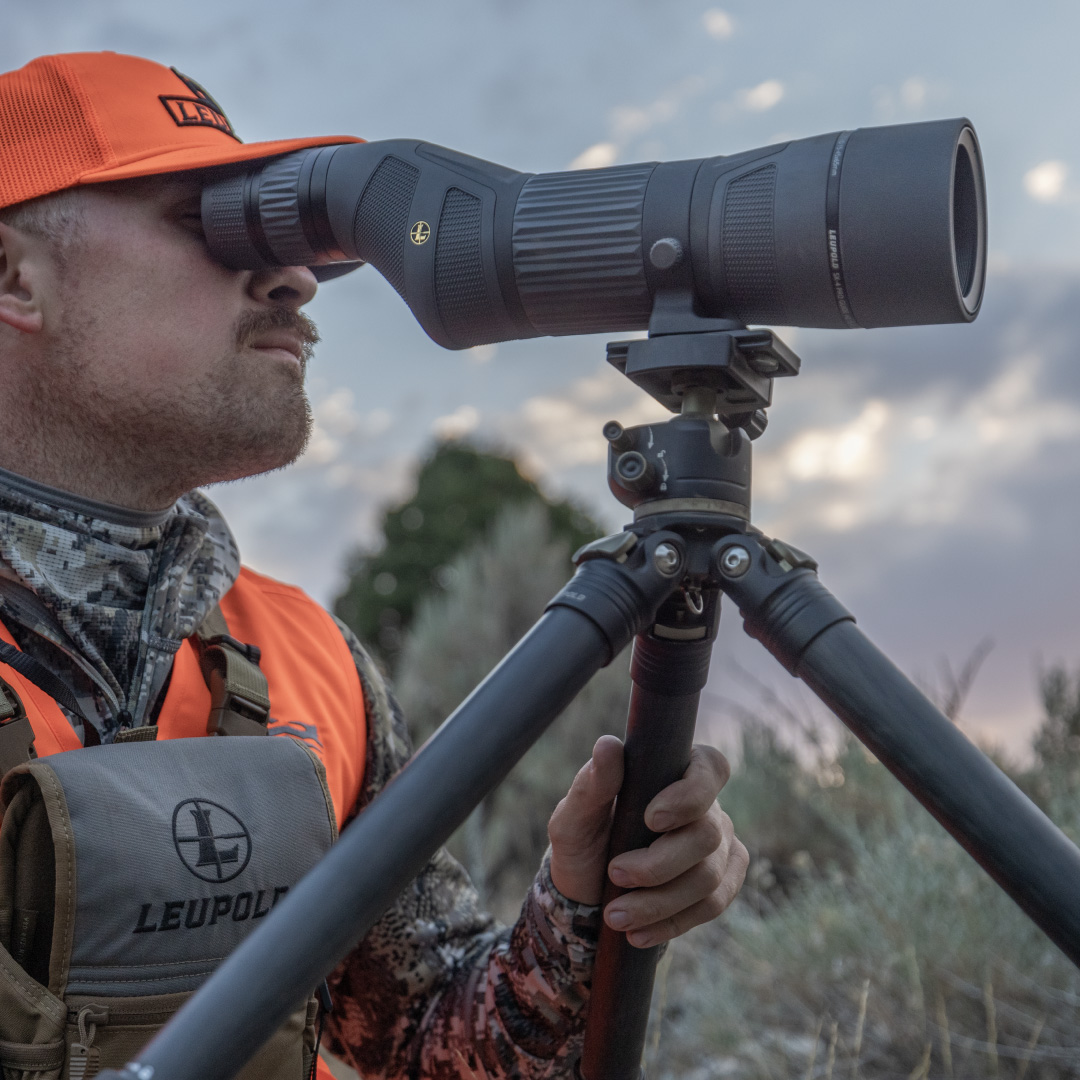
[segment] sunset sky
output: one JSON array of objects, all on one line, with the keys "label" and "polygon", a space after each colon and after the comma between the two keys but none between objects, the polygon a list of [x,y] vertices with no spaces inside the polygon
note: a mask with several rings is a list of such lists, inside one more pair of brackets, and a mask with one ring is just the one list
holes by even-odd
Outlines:
[{"label": "sunset sky", "polygon": [[[1080,659],[1080,244],[1079,5],[1062,0],[1020,6],[989,0],[911,0],[903,5],[851,0],[703,3],[682,0],[398,0],[221,1],[178,5],[146,0],[40,0],[34,5],[4,4],[0,66],[9,70],[44,52],[115,49],[175,65],[208,88],[246,141],[312,134],[419,137],[529,172],[714,155],[844,128],[964,115],[976,125],[986,163],[990,214],[990,274],[982,314],[974,325],[844,332],[780,330],[804,362],[800,377],[777,386],[769,432],[756,444],[755,523],[817,555],[822,577],[906,672],[932,679],[944,657],[957,666],[987,636],[996,642],[963,714],[967,730],[1019,748],[1039,713],[1034,684],[1041,663]],[[448,354],[428,339],[389,285],[370,267],[324,287],[310,308],[324,335],[309,377],[318,430],[303,461],[287,472],[210,491],[226,512],[253,567],[303,585],[327,603],[341,584],[344,553],[370,537],[380,508],[407,495],[409,472],[437,435],[463,434],[515,451],[550,492],[575,494],[612,527],[624,517],[604,487],[602,423],[662,418],[661,409],[604,364],[604,337],[533,340]],[[742,637],[734,611],[728,615],[704,710],[709,729],[723,736],[728,697],[750,695],[736,664],[791,694],[793,683]]]}]

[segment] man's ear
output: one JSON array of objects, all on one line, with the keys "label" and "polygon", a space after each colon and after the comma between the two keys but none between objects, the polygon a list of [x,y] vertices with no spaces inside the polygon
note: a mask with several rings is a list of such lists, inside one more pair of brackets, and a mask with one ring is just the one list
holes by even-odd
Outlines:
[{"label": "man's ear", "polygon": [[35,275],[30,267],[33,244],[31,238],[25,233],[0,222],[0,322],[24,333],[36,333],[42,329],[44,320],[38,292],[34,285]]}]

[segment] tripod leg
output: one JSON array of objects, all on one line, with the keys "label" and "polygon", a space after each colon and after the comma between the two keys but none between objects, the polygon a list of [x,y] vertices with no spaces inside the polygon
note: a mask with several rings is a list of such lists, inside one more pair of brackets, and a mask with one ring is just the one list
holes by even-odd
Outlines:
[{"label": "tripod leg", "polygon": [[721,576],[729,577],[723,588],[739,605],[748,632],[759,639],[789,671],[803,680],[1063,951],[1080,966],[1080,851],[1000,769],[956,728],[855,626],[854,621],[817,579],[811,559],[783,545],[743,536],[730,537],[718,545]]},{"label": "tripod leg", "polygon": [[[625,851],[648,846],[659,835],[646,828],[643,813],[654,796],[682,776],[690,760],[700,692],[707,679],[712,641],[669,641],[643,634],[636,637],[631,672],[633,686],[626,729],[624,782],[616,803],[608,860]],[[584,1080],[637,1080],[640,1073],[654,977],[661,947],[639,949],[629,944],[625,933],[610,929],[605,923],[601,930],[580,1072]],[[605,877],[602,905],[625,892]]]},{"label": "tripod leg", "polygon": [[638,630],[652,623],[657,608],[674,587],[675,579],[654,556],[657,547],[680,538],[659,531],[639,543],[623,564],[603,558],[585,563],[532,629],[341,836],[339,841],[278,905],[121,1074],[125,1080],[223,1080],[234,1075],[342,957],[364,935],[476,805],[496,785],[596,671],[628,644]]}]

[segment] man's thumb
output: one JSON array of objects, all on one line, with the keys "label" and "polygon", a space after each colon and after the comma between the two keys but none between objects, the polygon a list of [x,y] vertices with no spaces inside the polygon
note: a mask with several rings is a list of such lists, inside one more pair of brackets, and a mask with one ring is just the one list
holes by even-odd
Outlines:
[{"label": "man's thumb", "polygon": [[556,810],[555,818],[559,819],[557,827],[564,841],[576,845],[588,845],[593,841],[598,831],[606,831],[610,823],[611,806],[621,787],[623,775],[623,745],[616,736],[606,735],[597,740],[590,760],[578,772],[567,795]]}]

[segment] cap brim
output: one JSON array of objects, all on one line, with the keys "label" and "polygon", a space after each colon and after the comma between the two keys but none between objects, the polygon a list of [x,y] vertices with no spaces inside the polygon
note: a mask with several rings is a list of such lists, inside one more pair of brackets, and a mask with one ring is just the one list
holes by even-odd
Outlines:
[{"label": "cap brim", "polygon": [[359,143],[365,140],[352,136],[321,136],[248,144],[237,143],[220,147],[188,146],[153,154],[109,168],[91,170],[80,177],[78,184],[88,184],[166,174],[248,162],[280,155],[307,148],[347,143]]}]

